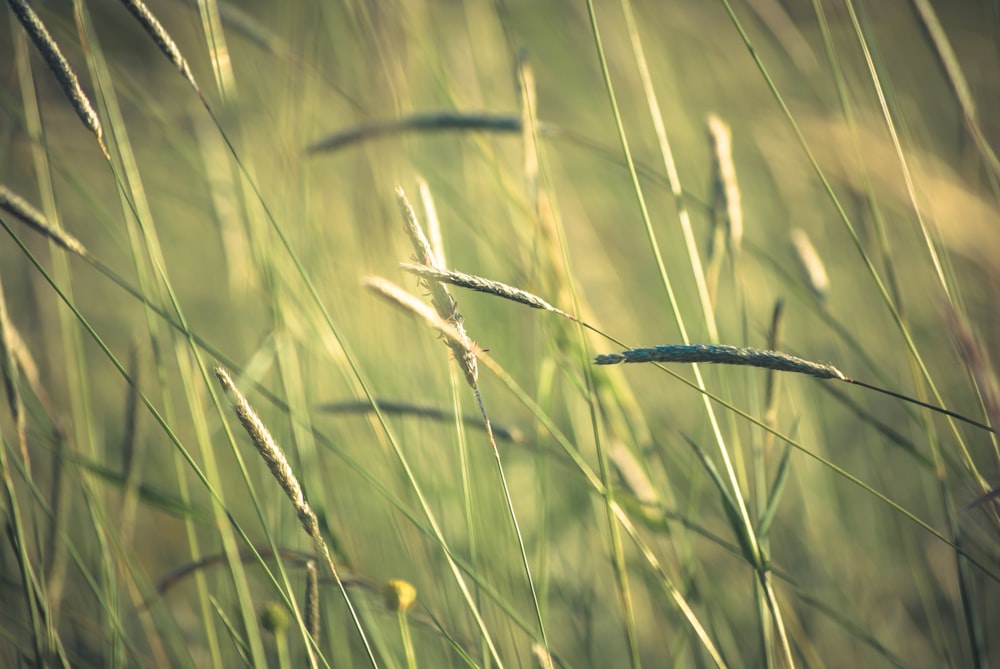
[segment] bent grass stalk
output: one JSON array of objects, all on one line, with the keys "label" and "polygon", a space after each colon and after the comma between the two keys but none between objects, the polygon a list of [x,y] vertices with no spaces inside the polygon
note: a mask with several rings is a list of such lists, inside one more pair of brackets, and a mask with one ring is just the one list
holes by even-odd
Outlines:
[{"label": "bent grass stalk", "polygon": [[614,342],[614,339],[594,326],[556,307],[537,295],[505,283],[451,269],[447,269],[412,263],[400,263],[400,268],[407,272],[429,280],[447,283],[475,291],[493,295],[537,309],[551,312],[577,323],[597,334]]},{"label": "bent grass stalk", "polygon": [[[646,563],[653,569],[666,593],[675,603],[699,638],[717,666],[725,666],[721,656],[710,637],[684,596],[674,584],[655,554],[638,531],[625,509],[612,499],[611,504],[613,514],[627,534],[632,538]],[[508,373],[485,352],[480,350],[475,353],[540,421],[578,468],[593,490],[602,497],[607,495],[607,490],[601,479],[582,458],[570,441]],[[401,295],[382,291],[387,286],[393,286],[388,281],[377,279],[368,279],[367,286],[375,292],[424,318],[433,327],[447,336],[448,325],[424,303],[397,288]]]},{"label": "bent grass stalk", "polygon": [[363,283],[369,290],[390,302],[394,303],[424,320],[444,337],[449,347],[461,347],[462,356],[470,355],[475,356],[471,341],[453,325],[441,317],[425,303],[391,282],[381,277],[370,276],[363,279]]},{"label": "bent grass stalk", "polygon": [[[487,411],[477,379],[478,371],[475,348],[468,340],[457,305],[443,282],[422,276],[422,280],[431,293],[432,299],[439,316],[455,326],[466,342],[465,350],[460,351],[453,347],[456,359],[460,360],[475,397],[494,456],[507,508],[517,540],[520,555],[531,597],[542,642],[545,647],[549,647],[546,631],[533,576],[530,567],[520,525],[515,512],[507,478],[493,431],[493,427]],[[439,267],[439,262],[401,186],[397,186],[395,190],[399,207],[404,220],[404,226],[418,259],[426,266],[433,268]]]}]

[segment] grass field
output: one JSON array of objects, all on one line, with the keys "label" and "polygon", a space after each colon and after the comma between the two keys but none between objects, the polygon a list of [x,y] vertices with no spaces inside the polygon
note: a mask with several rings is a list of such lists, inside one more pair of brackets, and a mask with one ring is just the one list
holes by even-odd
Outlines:
[{"label": "grass field", "polygon": [[[1000,386],[989,359],[1000,359],[1000,161],[1000,4],[964,2],[411,2],[35,2],[9,0],[0,16],[0,365],[4,380],[0,410],[0,666],[637,667],[983,667],[1000,663],[1000,450],[989,426],[1000,422]],[[684,360],[609,365],[627,348],[671,346],[651,355]],[[848,381],[856,379],[959,414],[953,417]]]}]

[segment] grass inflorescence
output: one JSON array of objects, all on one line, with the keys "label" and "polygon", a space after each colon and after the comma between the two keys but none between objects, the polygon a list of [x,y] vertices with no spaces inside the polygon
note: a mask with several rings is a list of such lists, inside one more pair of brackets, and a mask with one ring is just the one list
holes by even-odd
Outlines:
[{"label": "grass inflorescence", "polygon": [[599,365],[608,365],[626,363],[658,362],[677,363],[702,363],[752,366],[780,371],[805,374],[824,379],[846,379],[843,373],[832,365],[813,362],[791,355],[774,351],[726,345],[710,345],[702,344],[680,345],[675,344],[631,349],[619,353],[598,355],[594,362]]},{"label": "grass inflorescence", "polygon": [[27,0],[8,0],[8,4],[56,78],[77,115],[84,124],[95,136],[102,152],[108,157],[108,151],[104,142],[104,131],[100,120],[89,98],[80,85],[79,79],[46,27]]}]

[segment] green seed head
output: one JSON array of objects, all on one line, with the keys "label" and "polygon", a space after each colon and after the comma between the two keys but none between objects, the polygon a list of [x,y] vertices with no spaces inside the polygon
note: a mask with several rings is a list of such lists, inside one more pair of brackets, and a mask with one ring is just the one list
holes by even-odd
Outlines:
[{"label": "green seed head", "polygon": [[290,617],[286,608],[281,604],[271,600],[264,605],[259,615],[259,620],[262,627],[267,631],[275,635],[283,633],[290,626]]}]

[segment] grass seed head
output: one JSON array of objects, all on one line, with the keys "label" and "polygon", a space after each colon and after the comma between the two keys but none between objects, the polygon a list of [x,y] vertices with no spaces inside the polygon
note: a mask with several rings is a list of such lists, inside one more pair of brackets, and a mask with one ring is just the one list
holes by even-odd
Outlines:
[{"label": "grass seed head", "polygon": [[8,0],[9,5],[52,71],[77,114],[87,128],[93,132],[105,157],[109,156],[103,137],[103,130],[100,120],[89,99],[81,87],[78,78],[63,55],[58,45],[49,33],[44,24],[26,0]]},{"label": "grass seed head", "polygon": [[47,217],[20,196],[2,184],[0,184],[0,209],[8,212],[15,216],[39,233],[45,236],[64,249],[82,257],[89,257],[89,253],[80,241],[68,233],[52,224]]},{"label": "grass seed head", "polygon": [[731,248],[735,250],[740,248],[742,241],[744,228],[741,195],[737,179],[735,166],[732,155],[732,138],[730,126],[715,114],[710,114],[706,120],[714,151],[714,167],[717,191],[716,196],[724,208],[728,227]]},{"label": "grass seed head", "polygon": [[123,3],[170,61],[190,84],[200,95],[200,90],[186,60],[180,52],[176,44],[159,21],[150,11],[142,0],[122,0]]}]

